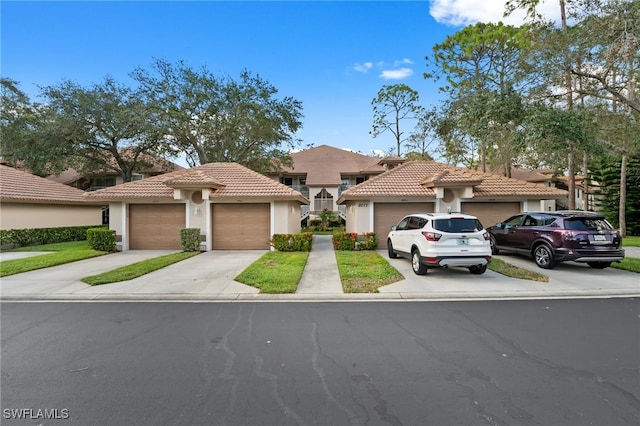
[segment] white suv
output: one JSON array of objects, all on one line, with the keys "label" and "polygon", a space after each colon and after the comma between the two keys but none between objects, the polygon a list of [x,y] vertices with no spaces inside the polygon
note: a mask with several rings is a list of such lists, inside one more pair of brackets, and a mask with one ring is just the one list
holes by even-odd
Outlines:
[{"label": "white suv", "polygon": [[476,274],[484,273],[491,258],[490,236],[476,217],[471,215],[458,213],[418,213],[405,216],[397,225],[392,227],[387,239],[388,256],[395,259],[398,255],[411,259],[414,273],[420,275],[425,275],[429,267],[443,267],[456,266],[467,267],[471,273]]}]

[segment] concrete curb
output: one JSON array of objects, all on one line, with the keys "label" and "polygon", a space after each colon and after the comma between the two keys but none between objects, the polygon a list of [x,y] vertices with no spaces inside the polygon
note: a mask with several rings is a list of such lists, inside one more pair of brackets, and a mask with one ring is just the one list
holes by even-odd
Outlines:
[{"label": "concrete curb", "polygon": [[466,301],[489,300],[520,300],[543,299],[588,298],[640,298],[640,292],[628,290],[613,291],[608,290],[591,290],[585,291],[563,291],[547,292],[525,291],[518,292],[508,291],[483,292],[475,293],[466,291],[462,292],[406,293],[376,293],[330,294],[323,293],[309,294],[259,294],[237,293],[213,294],[179,294],[111,293],[101,293],[89,295],[71,294],[13,294],[5,296],[0,296],[0,301],[5,302],[87,302],[91,301],[104,302],[261,302],[340,302],[403,301]]}]

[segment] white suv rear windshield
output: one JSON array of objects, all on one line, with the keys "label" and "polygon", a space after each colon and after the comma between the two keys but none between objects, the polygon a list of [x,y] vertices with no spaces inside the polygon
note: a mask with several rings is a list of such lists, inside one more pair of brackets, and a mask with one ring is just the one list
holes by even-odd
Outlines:
[{"label": "white suv rear windshield", "polygon": [[453,233],[470,232],[475,232],[479,231],[483,229],[482,225],[478,219],[464,218],[449,218],[445,219],[437,219],[433,220],[433,228],[440,231],[445,232]]}]

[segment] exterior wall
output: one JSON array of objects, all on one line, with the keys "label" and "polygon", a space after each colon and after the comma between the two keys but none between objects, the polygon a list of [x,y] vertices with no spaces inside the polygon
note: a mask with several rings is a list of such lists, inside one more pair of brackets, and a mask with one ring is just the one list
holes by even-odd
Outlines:
[{"label": "exterior wall", "polygon": [[353,232],[357,233],[372,232],[373,228],[372,216],[373,214],[373,202],[366,200],[364,201],[350,201],[346,202],[346,232]]},{"label": "exterior wall", "polygon": [[296,202],[274,201],[272,204],[273,212],[271,216],[272,224],[272,234],[298,233],[301,232],[300,208],[300,204]]},{"label": "exterior wall", "polygon": [[125,230],[126,210],[126,205],[121,202],[111,202],[109,205],[109,228],[115,231],[116,235],[116,250],[121,251],[126,250],[127,246],[127,238]]},{"label": "exterior wall", "polygon": [[308,199],[310,200],[310,210],[314,210],[315,197],[324,189],[330,194],[332,195],[333,199],[333,211],[337,211],[338,209],[336,202],[339,196],[339,187],[332,187],[309,187],[309,195]]},{"label": "exterior wall", "polygon": [[11,203],[3,202],[1,207],[0,222],[0,229],[17,229],[77,226],[100,225],[102,222],[102,206],[65,205],[22,203]]}]

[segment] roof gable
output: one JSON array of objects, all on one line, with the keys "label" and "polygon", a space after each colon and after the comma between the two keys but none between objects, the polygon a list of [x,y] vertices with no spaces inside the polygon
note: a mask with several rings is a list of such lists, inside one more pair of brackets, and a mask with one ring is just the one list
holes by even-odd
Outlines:
[{"label": "roof gable", "polygon": [[326,145],[322,145],[291,154],[293,162],[293,167],[286,167],[283,171],[298,174],[306,174],[306,185],[311,186],[336,186],[341,184],[343,175],[372,174],[380,174],[386,169],[379,163],[381,159]]}]

